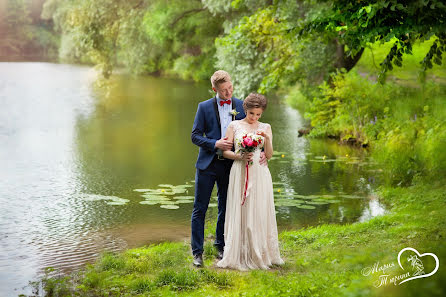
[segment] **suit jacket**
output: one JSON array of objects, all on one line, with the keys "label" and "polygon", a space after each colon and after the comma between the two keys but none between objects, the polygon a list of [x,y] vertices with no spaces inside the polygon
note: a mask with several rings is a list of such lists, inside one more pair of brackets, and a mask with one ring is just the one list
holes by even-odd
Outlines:
[{"label": "suit jacket", "polygon": [[[221,128],[220,119],[218,111],[217,98],[215,97],[199,103],[195,117],[191,136],[192,142],[199,147],[199,152],[195,168],[203,170],[208,167],[217,153],[218,149],[215,146],[216,141],[225,136],[221,134]],[[232,108],[239,112],[232,120],[240,120],[244,118],[245,114],[243,108],[243,101],[236,98],[232,98]]]}]

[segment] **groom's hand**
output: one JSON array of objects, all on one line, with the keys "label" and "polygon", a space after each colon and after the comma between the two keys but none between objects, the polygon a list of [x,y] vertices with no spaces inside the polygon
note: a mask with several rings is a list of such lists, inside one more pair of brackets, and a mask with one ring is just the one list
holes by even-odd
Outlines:
[{"label": "groom's hand", "polygon": [[261,152],[259,161],[260,165],[263,165],[267,166],[268,164],[268,158],[267,160],[266,156],[264,152]]},{"label": "groom's hand", "polygon": [[232,142],[228,140],[228,137],[224,137],[224,138],[217,140],[216,144],[215,142],[215,147],[221,149],[223,151],[231,150],[233,145],[233,143]]}]

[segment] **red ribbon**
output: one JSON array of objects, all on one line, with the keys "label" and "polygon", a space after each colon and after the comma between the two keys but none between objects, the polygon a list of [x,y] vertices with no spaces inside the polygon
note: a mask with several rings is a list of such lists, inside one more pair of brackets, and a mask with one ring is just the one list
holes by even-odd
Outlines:
[{"label": "red ribbon", "polygon": [[241,205],[244,205],[246,199],[246,195],[248,186],[249,176],[249,162],[247,162],[246,165],[246,174],[245,187],[242,203]]}]

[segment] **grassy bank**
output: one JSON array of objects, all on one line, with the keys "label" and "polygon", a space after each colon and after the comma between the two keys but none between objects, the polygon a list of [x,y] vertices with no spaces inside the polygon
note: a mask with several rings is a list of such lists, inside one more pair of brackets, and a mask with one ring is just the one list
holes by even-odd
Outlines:
[{"label": "grassy bank", "polygon": [[[390,284],[377,288],[372,285],[381,273],[364,276],[361,272],[364,268],[373,266],[377,262],[381,265],[394,262],[395,266],[385,272],[391,275],[403,274],[397,263],[398,252],[405,247],[416,248],[420,253],[433,252],[439,257],[441,265],[446,258],[446,248],[443,243],[446,236],[446,222],[443,215],[446,204],[446,186],[440,183],[430,184],[420,181],[416,185],[405,188],[382,187],[380,191],[381,201],[389,207],[390,211],[386,215],[374,218],[367,222],[344,225],[324,225],[296,231],[288,231],[280,233],[281,252],[287,264],[269,271],[240,272],[216,268],[211,239],[206,242],[205,269],[196,269],[191,265],[192,260],[189,244],[185,242],[170,242],[129,250],[119,254],[104,254],[95,264],[87,266],[84,270],[65,277],[45,278],[43,283],[48,296],[172,296],[176,295],[199,296],[403,296],[443,296],[446,290],[443,280],[446,276],[446,270],[442,268],[434,275],[428,278],[418,279],[399,285]],[[424,261],[426,274],[433,270],[432,263]]]}]

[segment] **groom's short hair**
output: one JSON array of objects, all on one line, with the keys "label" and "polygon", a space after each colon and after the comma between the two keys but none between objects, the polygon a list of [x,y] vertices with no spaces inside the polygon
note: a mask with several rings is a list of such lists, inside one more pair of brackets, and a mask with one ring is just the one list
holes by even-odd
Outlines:
[{"label": "groom's short hair", "polygon": [[217,87],[222,83],[227,82],[231,82],[231,78],[228,72],[227,72],[223,70],[217,70],[211,77],[211,81],[212,87],[216,88]]}]

